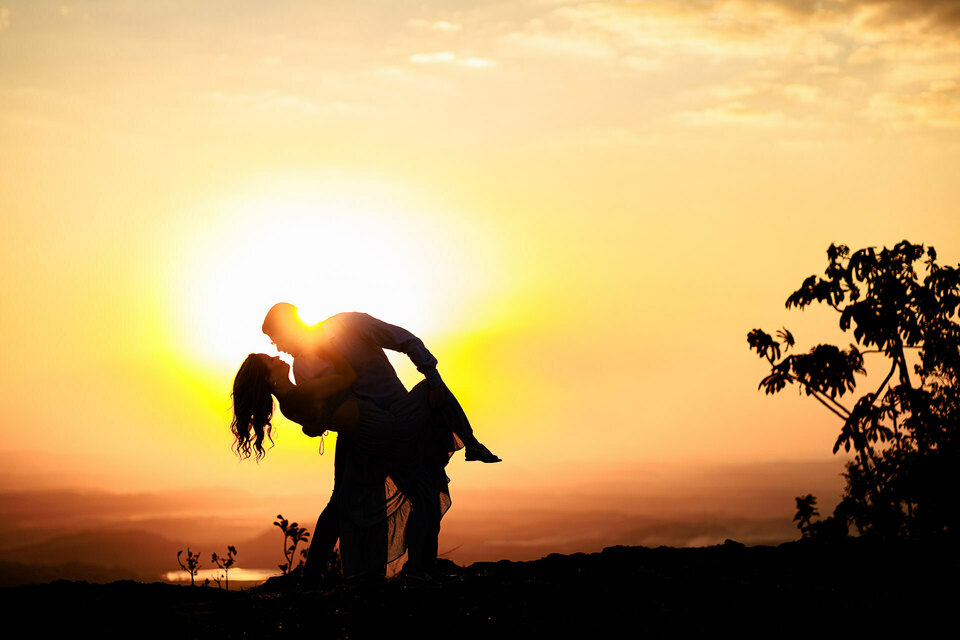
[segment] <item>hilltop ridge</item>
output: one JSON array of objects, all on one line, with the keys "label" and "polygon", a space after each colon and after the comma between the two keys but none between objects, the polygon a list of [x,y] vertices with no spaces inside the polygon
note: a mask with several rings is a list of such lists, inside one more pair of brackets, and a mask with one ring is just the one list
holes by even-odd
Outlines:
[{"label": "hilltop ridge", "polygon": [[953,608],[960,591],[955,579],[960,553],[947,542],[882,544],[859,538],[826,544],[803,541],[771,547],[747,547],[732,541],[714,547],[688,548],[609,547],[594,554],[551,555],[532,562],[479,562],[463,568],[457,581],[438,587],[409,587],[398,581],[341,585],[332,589],[304,592],[270,593],[123,581],[104,585],[62,581],[0,590],[8,624],[16,637],[47,631],[92,631],[104,636],[273,637],[290,634],[325,638],[434,637],[480,638],[509,637],[659,637],[735,635],[741,637],[869,636],[914,635],[956,625]]}]

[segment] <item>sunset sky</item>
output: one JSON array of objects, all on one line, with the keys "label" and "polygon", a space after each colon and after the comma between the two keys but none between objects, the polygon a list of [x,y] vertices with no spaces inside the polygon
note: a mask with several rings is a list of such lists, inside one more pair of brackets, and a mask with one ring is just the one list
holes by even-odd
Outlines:
[{"label": "sunset sky", "polygon": [[[840,424],[815,402],[791,392],[772,398],[756,390],[765,367],[746,347],[749,329],[790,327],[803,349],[822,341],[849,343],[826,308],[787,312],[783,301],[810,274],[823,272],[829,243],[888,247],[903,239],[935,245],[943,263],[960,264],[960,3],[954,0],[574,2],[544,0],[463,2],[92,0],[88,1],[0,0],[0,235],[3,438],[3,489],[66,487],[135,492],[221,486],[266,495],[329,491],[333,459],[288,421],[278,420],[275,447],[260,466],[238,462],[229,449],[230,384],[246,354],[271,349],[259,326],[271,303],[298,303],[308,321],[355,309],[407,328],[423,339],[483,440],[505,460],[500,466],[452,463],[454,506],[476,507],[487,489],[544,491],[628,481],[638,486],[668,467],[678,483],[708,466],[827,461]],[[404,381],[416,383],[417,371],[398,358]]]}]

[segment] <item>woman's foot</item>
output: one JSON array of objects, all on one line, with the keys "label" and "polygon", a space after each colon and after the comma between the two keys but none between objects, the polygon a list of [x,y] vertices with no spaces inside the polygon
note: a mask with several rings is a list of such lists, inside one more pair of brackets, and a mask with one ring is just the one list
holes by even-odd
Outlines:
[{"label": "woman's foot", "polygon": [[478,442],[474,445],[468,445],[465,449],[465,461],[480,461],[486,463],[495,463],[503,461],[483,445]]}]

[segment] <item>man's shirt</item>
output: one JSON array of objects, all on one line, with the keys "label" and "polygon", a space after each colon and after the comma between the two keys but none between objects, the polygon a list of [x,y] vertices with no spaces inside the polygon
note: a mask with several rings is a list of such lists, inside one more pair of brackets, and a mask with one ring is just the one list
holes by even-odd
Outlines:
[{"label": "man's shirt", "polygon": [[[344,356],[357,373],[357,380],[352,389],[355,395],[372,400],[384,410],[406,395],[407,391],[383,350],[387,349],[405,353],[424,376],[431,388],[443,385],[442,380],[436,368],[437,360],[426,348],[423,342],[407,330],[384,322],[365,313],[347,312],[332,316],[320,324],[323,333]],[[295,358],[293,368],[296,381],[315,377],[321,374],[326,362],[308,355]]]}]

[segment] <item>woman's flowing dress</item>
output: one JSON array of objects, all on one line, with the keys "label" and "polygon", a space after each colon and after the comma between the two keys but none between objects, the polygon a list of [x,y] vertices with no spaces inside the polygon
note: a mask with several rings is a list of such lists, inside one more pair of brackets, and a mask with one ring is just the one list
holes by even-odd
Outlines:
[{"label": "woman's flowing dress", "polygon": [[[368,400],[359,399],[359,420],[356,427],[338,432],[337,503],[340,525],[340,551],[345,577],[382,574],[386,565],[400,558],[408,548],[407,538],[433,536],[439,532],[440,520],[451,505],[446,465],[454,452],[463,446],[451,430],[448,416],[430,409],[427,383],[422,381],[386,411]],[[414,510],[420,510],[420,517],[410,521]],[[451,396],[448,401],[452,400],[460,414],[459,405]],[[421,527],[422,531],[414,532],[409,527]]]}]

